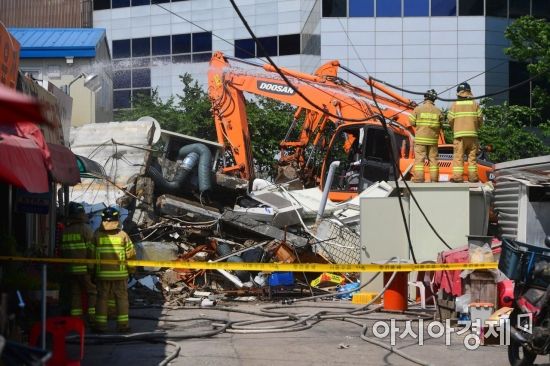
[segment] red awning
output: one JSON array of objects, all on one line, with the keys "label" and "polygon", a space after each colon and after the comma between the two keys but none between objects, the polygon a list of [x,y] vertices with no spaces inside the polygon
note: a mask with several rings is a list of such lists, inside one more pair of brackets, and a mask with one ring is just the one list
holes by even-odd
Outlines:
[{"label": "red awning", "polygon": [[62,184],[73,185],[80,183],[80,174],[75,155],[69,149],[62,145],[48,143],[47,145],[51,155],[52,167],[51,171],[54,181]]},{"label": "red awning", "polygon": [[41,193],[48,192],[49,188],[47,171],[45,166],[42,152],[32,140],[12,135],[2,134],[0,138],[0,180],[24,189],[33,193]]}]

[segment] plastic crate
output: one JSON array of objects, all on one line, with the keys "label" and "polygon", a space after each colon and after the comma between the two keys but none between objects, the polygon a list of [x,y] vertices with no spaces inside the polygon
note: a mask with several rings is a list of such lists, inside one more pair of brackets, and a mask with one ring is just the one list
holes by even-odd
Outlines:
[{"label": "plastic crate", "polygon": [[273,287],[276,286],[289,286],[294,285],[294,277],[292,272],[274,272],[269,276],[268,280],[269,286]]},{"label": "plastic crate", "polygon": [[[502,250],[499,262],[499,270],[512,280],[522,280],[527,281],[535,266],[539,262],[543,261],[550,262],[550,249],[548,248],[535,246],[507,239],[503,239],[502,244]],[[547,283],[541,278],[536,278],[533,284],[539,286],[546,287]]]}]

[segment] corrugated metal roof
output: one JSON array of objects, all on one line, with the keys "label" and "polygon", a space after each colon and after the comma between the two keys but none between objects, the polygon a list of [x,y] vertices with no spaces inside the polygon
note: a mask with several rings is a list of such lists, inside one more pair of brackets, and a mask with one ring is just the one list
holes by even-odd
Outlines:
[{"label": "corrugated metal roof", "polygon": [[70,57],[95,57],[97,46],[105,36],[106,31],[102,28],[9,28],[10,33],[21,43],[21,58],[47,58]]}]

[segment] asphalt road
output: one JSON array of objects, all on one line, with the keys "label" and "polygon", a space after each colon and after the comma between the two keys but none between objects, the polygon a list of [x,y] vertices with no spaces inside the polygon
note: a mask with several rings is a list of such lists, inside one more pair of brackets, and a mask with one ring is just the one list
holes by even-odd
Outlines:
[{"label": "asphalt road", "polygon": [[[295,366],[318,365],[413,365],[416,364],[378,346],[370,344],[360,338],[361,326],[339,320],[325,320],[314,325],[310,329],[294,332],[255,334],[237,334],[223,333],[213,337],[180,340],[176,342],[181,346],[181,353],[169,365],[189,365],[198,366],[217,365],[230,366],[253,365],[291,365]],[[425,322],[423,346],[418,345],[419,341],[411,336],[399,337],[405,328],[402,322],[397,322],[400,330],[396,335],[396,347],[415,358],[423,360],[432,365],[456,366],[471,365],[508,365],[506,346],[480,346],[474,350],[468,350],[464,345],[464,338],[469,332],[460,335],[452,333],[446,344],[445,336],[431,338]],[[186,322],[166,322],[158,319],[168,317],[173,320],[201,317],[212,317],[224,320],[262,319],[259,316],[191,307],[176,310],[144,309],[132,310],[131,324],[133,332],[165,330],[165,332],[183,334],[211,329],[211,321],[201,320]],[[110,343],[102,345],[86,345],[83,365],[107,365],[114,366],[145,365],[156,365],[174,350],[173,346],[160,343]],[[230,304],[231,308],[257,312],[268,304]],[[303,313],[312,313],[317,311],[311,307],[291,310]],[[256,324],[263,327],[289,324],[288,322]],[[548,358],[538,357],[537,365],[550,364]],[[389,320],[391,315],[377,313],[370,316]],[[418,335],[418,323],[411,323],[411,329]],[[371,338],[374,320],[366,321],[370,328]],[[378,340],[390,343],[390,336]],[[382,333],[385,328],[379,325],[377,329]],[[431,333],[437,333],[438,328],[434,327]],[[327,303],[345,305],[349,306],[349,303]],[[154,319],[137,319],[137,317]]]}]

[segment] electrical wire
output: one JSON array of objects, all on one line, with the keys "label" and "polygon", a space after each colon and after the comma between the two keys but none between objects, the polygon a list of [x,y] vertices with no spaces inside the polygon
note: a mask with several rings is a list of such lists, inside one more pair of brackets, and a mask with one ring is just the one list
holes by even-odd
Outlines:
[{"label": "electrical wire", "polygon": [[[471,96],[467,98],[473,100],[478,99],[482,99],[505,93],[511,90],[515,89],[532,81],[540,77],[542,75],[538,74],[520,82],[506,88],[479,96]],[[396,86],[390,83],[376,78],[371,76],[372,79],[380,83],[400,91],[416,95],[424,95],[426,91],[420,92],[410,90]],[[453,102],[458,101],[463,99],[453,98],[454,99],[448,98],[442,98],[437,95],[437,99],[442,101]]]}]

